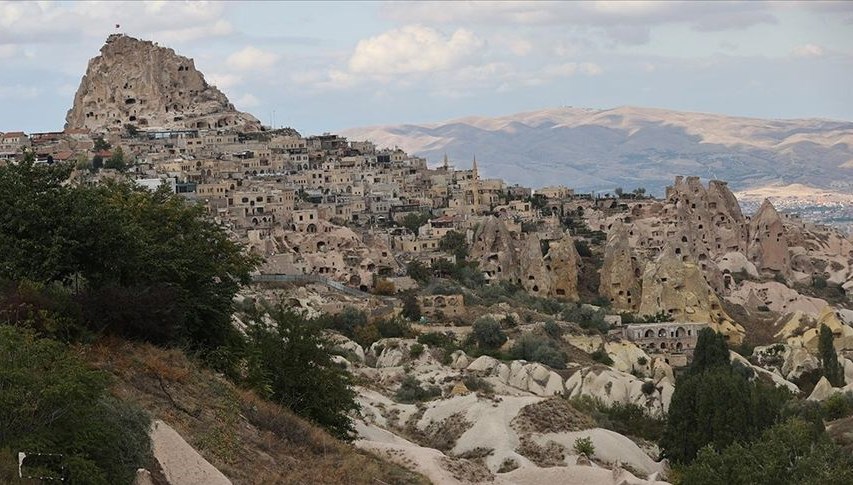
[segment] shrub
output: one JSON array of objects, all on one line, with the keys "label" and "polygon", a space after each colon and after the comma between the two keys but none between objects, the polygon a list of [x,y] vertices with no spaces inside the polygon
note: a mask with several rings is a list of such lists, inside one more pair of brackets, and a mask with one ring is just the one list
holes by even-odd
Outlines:
[{"label": "shrub", "polygon": [[479,347],[486,349],[496,349],[500,347],[507,341],[507,337],[501,328],[500,323],[489,317],[482,317],[475,321],[472,330],[472,337]]},{"label": "shrub", "polygon": [[48,451],[63,455],[63,463],[74,483],[131,483],[137,468],[145,466],[150,458],[150,441],[148,437],[149,417],[139,409],[117,400],[107,393],[107,379],[105,374],[91,370],[65,346],[52,340],[38,339],[29,331],[0,325],[0,432],[0,450],[7,448],[17,451]]},{"label": "shrub", "polygon": [[420,357],[423,353],[424,349],[424,345],[417,343],[413,344],[410,348],[410,356],[412,359],[416,359]]},{"label": "shrub", "polygon": [[683,483],[702,485],[725,483],[759,484],[764,485],[788,483],[831,484],[853,483],[853,458],[830,440],[822,428],[815,428],[808,422],[798,419],[792,419],[769,428],[753,441],[739,442],[723,448],[703,447],[691,465],[683,469]]},{"label": "shrub", "polygon": [[564,320],[577,323],[582,328],[586,330],[597,331],[601,333],[605,333],[610,329],[610,325],[604,321],[605,314],[604,310],[600,308],[596,310],[580,304],[576,305],[563,311],[562,316]]},{"label": "shrub", "polygon": [[387,279],[383,278],[378,278],[374,285],[374,293],[378,295],[390,296],[394,294],[396,290],[394,283]]},{"label": "shrub", "polygon": [[561,369],[565,368],[566,356],[559,350],[554,342],[548,338],[535,335],[531,333],[525,333],[518,339],[514,343],[510,351],[511,358],[542,363],[556,369]]},{"label": "shrub", "polygon": [[590,437],[578,437],[575,441],[573,446],[575,453],[579,455],[583,455],[589,458],[593,457],[595,453],[595,448]]},{"label": "shrub", "polygon": [[613,361],[606,352],[602,349],[598,349],[591,354],[591,358],[595,361],[608,366],[613,365]]},{"label": "shrub", "polygon": [[645,366],[648,362],[648,361],[645,356],[640,356],[637,360],[638,365],[643,366]]},{"label": "shrub", "polygon": [[413,336],[413,331],[409,323],[399,318],[393,318],[389,319],[380,319],[375,322],[378,332],[381,338],[407,338]]},{"label": "shrub", "polygon": [[848,392],[834,394],[821,404],[822,413],[826,420],[833,420],[843,418],[853,414],[853,392],[847,391]]},{"label": "shrub", "polygon": [[501,464],[498,470],[497,469],[497,473],[506,473],[516,469],[520,466],[516,460],[512,458],[506,458]]},{"label": "shrub", "polygon": [[480,377],[472,375],[465,375],[462,380],[465,386],[470,390],[476,392],[482,392],[486,394],[491,394],[494,390],[492,384]]},{"label": "shrub", "polygon": [[649,380],[650,381],[645,381],[642,385],[641,389],[644,394],[648,395],[652,395],[656,390],[656,388],[654,382]]},{"label": "shrub", "polygon": [[417,299],[413,293],[409,292],[403,295],[401,299],[403,304],[402,311],[402,315],[409,320],[415,322],[420,321],[422,314],[421,307]]},{"label": "shrub", "polygon": [[562,337],[563,333],[562,327],[553,320],[549,320],[545,322],[544,327],[545,332],[552,338],[558,340]]},{"label": "shrub", "polygon": [[398,390],[395,395],[395,400],[402,403],[412,403],[425,401],[441,395],[441,390],[435,386],[428,386],[424,387],[415,377],[407,375],[403,380]]},{"label": "shrub", "polygon": [[262,319],[250,322],[247,329],[249,344],[247,363],[248,383],[259,392],[290,409],[294,412],[324,427],[340,439],[350,439],[352,424],[347,413],[358,408],[351,385],[351,378],[347,372],[333,363],[330,352],[324,349],[325,342],[320,326],[284,309],[281,305],[270,310],[272,324],[264,323]]},{"label": "shrub", "polygon": [[587,396],[580,396],[569,400],[573,407],[590,416],[595,420],[597,426],[628,436],[633,436],[656,442],[660,437],[665,425],[665,417],[650,416],[643,407],[632,403],[622,403],[618,402],[608,405],[598,398]]},{"label": "shrub", "polygon": [[456,342],[452,333],[432,332],[427,332],[418,336],[417,341],[422,344],[438,348],[450,348],[456,346]]}]

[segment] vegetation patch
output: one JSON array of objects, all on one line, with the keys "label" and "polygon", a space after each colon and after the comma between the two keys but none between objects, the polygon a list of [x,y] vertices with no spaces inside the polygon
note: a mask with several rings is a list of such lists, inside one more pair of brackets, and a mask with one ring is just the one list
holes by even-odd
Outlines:
[{"label": "vegetation patch", "polygon": [[512,421],[511,426],[520,433],[554,433],[583,430],[595,427],[596,423],[590,416],[578,410],[570,403],[566,399],[555,397],[524,406]]}]

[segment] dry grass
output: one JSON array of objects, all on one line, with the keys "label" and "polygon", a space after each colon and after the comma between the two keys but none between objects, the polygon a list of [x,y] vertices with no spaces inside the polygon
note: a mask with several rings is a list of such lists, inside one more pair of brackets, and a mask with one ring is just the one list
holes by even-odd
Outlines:
[{"label": "dry grass", "polygon": [[231,479],[234,484],[390,484],[429,483],[425,478],[338,440],[284,408],[261,398],[252,392],[238,388],[221,376],[202,368],[179,350],[166,350],[149,345],[133,344],[118,340],[106,340],[79,350],[92,365],[116,376],[112,391],[118,398],[135,401],[155,419],[161,419],[174,428],[209,461]]},{"label": "dry grass", "polygon": [[520,436],[519,446],[515,451],[540,467],[546,467],[561,466],[565,465],[566,452],[565,447],[553,441],[548,441],[545,446],[540,445],[534,441],[529,435]]},{"label": "dry grass", "polygon": [[525,406],[511,422],[511,427],[521,433],[528,433],[532,432],[539,433],[557,433],[567,431],[577,431],[596,427],[595,421],[589,416],[575,409],[566,399],[555,397]]}]

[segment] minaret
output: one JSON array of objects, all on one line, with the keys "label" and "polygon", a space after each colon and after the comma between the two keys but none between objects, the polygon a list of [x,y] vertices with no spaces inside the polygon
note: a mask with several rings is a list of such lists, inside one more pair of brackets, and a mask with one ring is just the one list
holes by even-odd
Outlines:
[{"label": "minaret", "polygon": [[449,162],[448,157],[446,151],[444,154],[443,164],[443,168],[445,172],[448,172],[449,170]]},{"label": "minaret", "polygon": [[473,200],[473,211],[475,215],[479,213],[480,198],[479,189],[479,177],[477,163],[475,154],[473,158],[472,170],[472,174],[473,178],[472,182]]}]

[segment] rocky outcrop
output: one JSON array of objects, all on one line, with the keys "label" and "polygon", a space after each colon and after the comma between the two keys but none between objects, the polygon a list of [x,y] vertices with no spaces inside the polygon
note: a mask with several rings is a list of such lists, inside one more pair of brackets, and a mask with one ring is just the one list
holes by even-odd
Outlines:
[{"label": "rocky outcrop", "polygon": [[753,262],[759,271],[779,273],[788,276],[791,270],[791,262],[782,219],[769,200],[765,200],[755,215],[751,218],[749,235],[750,239],[747,254],[748,258]]},{"label": "rocky outcrop", "polygon": [[652,415],[666,413],[675,387],[667,380],[661,380],[649,394],[643,392],[643,385],[646,381],[629,374],[608,368],[588,367],[579,370],[566,380],[565,384],[567,397],[589,396],[600,399],[607,404],[619,403],[640,405]]},{"label": "rocky outcrop", "polygon": [[206,460],[194,449],[172,428],[162,421],[156,420],[152,424],[150,433],[153,457],[156,461],[168,483],[175,485],[231,485],[231,481],[217,469]]},{"label": "rocky outcrop", "polygon": [[529,293],[539,296],[570,300],[578,300],[578,278],[580,259],[571,237],[566,233],[558,233],[544,237],[536,233],[530,234],[518,239],[513,238],[503,221],[494,217],[488,217],[474,231],[471,252],[471,258],[479,262],[479,267],[489,281],[509,281],[523,286]]},{"label": "rocky outcrop", "polygon": [[662,310],[672,317],[675,321],[717,323],[728,319],[723,310],[719,298],[708,284],[698,266],[692,263],[684,261],[668,246],[656,261],[647,264],[642,281],[642,298],[639,313],[652,315]]},{"label": "rocky outcrop", "polygon": [[621,221],[617,221],[612,226],[608,236],[604,252],[603,266],[600,272],[600,280],[599,293],[604,297],[608,298],[614,309],[636,312],[639,307],[641,295],[640,284],[641,270],[631,248],[628,237],[627,229]]},{"label": "rocky outcrop", "polygon": [[73,105],[66,117],[66,129],[89,129],[95,132],[124,131],[127,124],[142,128],[187,129],[206,129],[227,128],[242,131],[257,131],[261,123],[251,115],[237,111],[222,92],[207,83],[202,74],[195,68],[193,60],[176,54],[172,49],[161,47],[152,42],[139,40],[122,34],[109,35],[100,55],[90,61],[76,93]]}]

